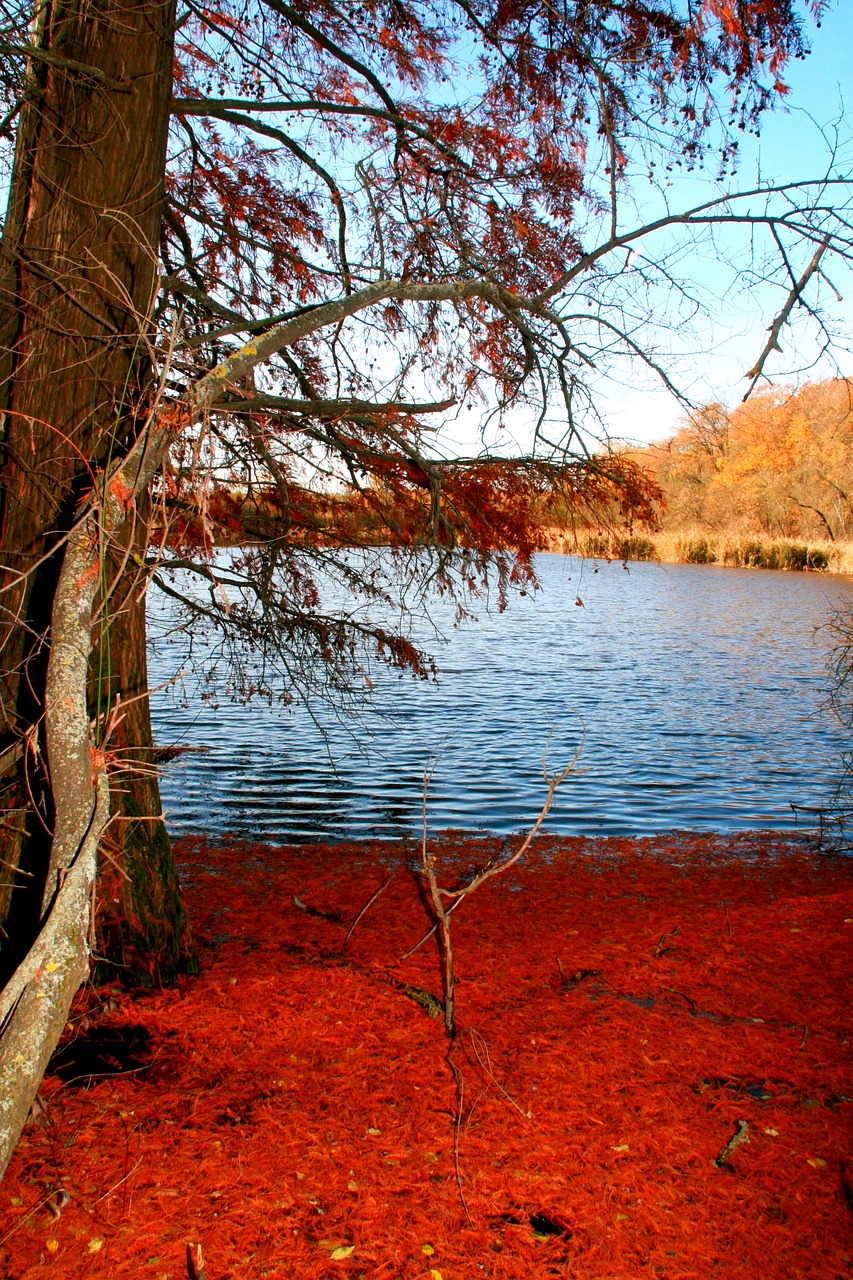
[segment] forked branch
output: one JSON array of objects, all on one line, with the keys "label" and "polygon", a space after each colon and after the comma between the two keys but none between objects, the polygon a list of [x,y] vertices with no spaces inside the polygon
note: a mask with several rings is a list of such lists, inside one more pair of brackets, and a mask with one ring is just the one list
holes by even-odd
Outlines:
[{"label": "forked branch", "polygon": [[506,871],[522,858],[549,812],[555,793],[575,767],[583,747],[583,737],[569,764],[560,772],[549,776],[547,765],[547,754],[552,734],[548,736],[542,755],[542,774],[547,787],[547,794],[538,816],[517,850],[511,857],[499,863],[489,863],[460,889],[452,890],[440,887],[437,880],[435,854],[429,849],[427,839],[427,806],[429,785],[438,762],[438,756],[432,757],[425,768],[423,778],[421,862],[437,921],[433,928],[407,955],[411,954],[437,930],[443,966],[445,1026],[448,1037],[452,1040],[456,1033],[454,989],[455,978],[450,915],[462,901],[492,877]]}]

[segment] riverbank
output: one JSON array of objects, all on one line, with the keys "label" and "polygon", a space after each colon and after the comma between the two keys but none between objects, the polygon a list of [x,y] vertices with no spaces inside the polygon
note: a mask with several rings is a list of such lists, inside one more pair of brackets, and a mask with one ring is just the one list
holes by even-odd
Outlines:
[{"label": "riverbank", "polygon": [[[405,861],[418,850],[386,842],[285,848],[183,840],[178,849],[204,963],[202,976],[166,992],[129,995],[106,987],[79,1001],[73,1037],[3,1182],[0,1272],[11,1277],[183,1279],[187,1242],[203,1247],[206,1280],[375,1277],[419,1280],[676,1277],[777,1280],[848,1275],[853,1254],[850,1075],[853,860],[825,857],[806,840],[772,834],[725,837],[670,836],[641,841],[540,838],[528,862],[489,882],[453,916],[459,1035],[451,1058],[440,1020],[429,1017],[422,994],[441,995],[440,968],[432,942],[401,962],[428,927],[416,877]],[[437,847],[445,884],[500,852],[500,842],[447,834]]]},{"label": "riverbank", "polygon": [[710,564],[728,567],[770,569],[796,571],[819,571],[853,575],[853,542],[835,542],[815,540],[803,542],[792,539],[774,539],[759,535],[718,534],[697,529],[626,535],[590,532],[565,534],[558,530],[545,530],[543,549],[563,554],[628,561],[655,561],[674,564]]}]

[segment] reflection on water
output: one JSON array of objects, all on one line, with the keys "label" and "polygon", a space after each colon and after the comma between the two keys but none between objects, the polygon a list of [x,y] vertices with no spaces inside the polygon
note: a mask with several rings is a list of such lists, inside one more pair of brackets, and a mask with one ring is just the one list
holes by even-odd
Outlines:
[{"label": "reflection on water", "polygon": [[[158,692],[151,703],[157,742],[207,748],[181,757],[163,771],[163,801],[173,830],[231,831],[253,838],[285,841],[399,835],[419,828],[423,770],[432,752],[442,752],[430,789],[430,825],[504,833],[519,829],[537,812],[544,794],[539,758],[552,724],[549,766],[561,767],[584,736],[579,765],[557,796],[548,828],[571,834],[642,834],[674,828],[733,829],[791,826],[790,804],[825,803],[838,775],[845,735],[822,705],[825,678],[823,642],[812,634],[834,604],[853,595],[853,579],[706,567],[604,564],[546,555],[537,559],[543,590],[512,602],[506,614],[487,616],[430,642],[441,669],[438,686],[372,670],[375,693],[360,725],[342,725],[326,716],[328,746],[304,708],[281,710],[256,702],[244,706]],[[166,681],[183,665],[183,641],[158,638],[150,656],[152,686]],[[154,603],[153,634],[162,630],[164,605]]]}]

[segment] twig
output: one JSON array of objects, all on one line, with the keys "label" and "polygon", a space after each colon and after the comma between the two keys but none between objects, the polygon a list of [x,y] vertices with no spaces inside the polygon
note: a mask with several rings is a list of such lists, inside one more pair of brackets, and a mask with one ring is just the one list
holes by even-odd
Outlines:
[{"label": "twig", "polygon": [[130,1170],[116,1183],[107,1191],[102,1194],[93,1204],[96,1205],[113,1194],[131,1178],[142,1162],[144,1157],[140,1155],[136,1162]]},{"label": "twig", "polygon": [[464,1078],[459,1068],[453,1060],[453,1053],[456,1045],[452,1042],[447,1057],[447,1061],[453,1075],[456,1088],[456,1109],[454,1121],[454,1160],[455,1176],[462,1206],[469,1226],[474,1226],[464,1193],[463,1178],[461,1167],[460,1144],[460,1137],[464,1103]]},{"label": "twig", "polygon": [[423,776],[421,860],[436,917],[444,968],[443,974],[445,1026],[448,1037],[452,1040],[455,1035],[454,989],[455,979],[449,917],[442,900],[442,892],[437,883],[434,854],[429,852],[427,841],[427,805],[429,784],[438,762],[438,756],[433,756],[428,762]]},{"label": "twig", "polygon": [[[480,1067],[505,1099],[512,1106],[526,1119],[530,1119],[530,1115],[522,1107],[503,1087],[493,1073],[488,1046],[482,1036],[472,1028],[469,1032],[471,1044]],[[481,1044],[485,1061],[480,1051],[479,1044]]]},{"label": "twig", "polygon": [[697,1006],[694,1000],[684,992],[679,991],[672,987],[668,986],[663,988],[666,991],[677,996],[685,1001],[688,1007],[689,1013],[693,1016],[697,1016]]},{"label": "twig", "polygon": [[679,932],[680,926],[676,925],[673,929],[663,934],[658,942],[653,957],[658,958],[664,954],[673,948],[665,948],[664,945],[668,940],[675,937]]},{"label": "twig", "polygon": [[30,1220],[38,1210],[49,1204],[53,1199],[56,1194],[56,1188],[45,1197],[36,1203],[30,1211],[19,1219],[16,1223],[0,1240],[0,1247]]},{"label": "twig", "polygon": [[820,262],[832,239],[831,234],[826,234],[816,250],[809,264],[798,281],[794,283],[782,309],[769,328],[769,336],[757,363],[744,375],[751,380],[748,390],[743,397],[743,402],[748,399],[755,387],[762,373],[766,360],[773,350],[780,351],[779,335],[796,303],[800,300],[803,290],[810,279],[819,269]]},{"label": "twig", "polygon": [[749,1128],[748,1122],[744,1120],[737,1120],[737,1131],[721,1150],[713,1162],[720,1168],[725,1165],[729,1157],[736,1149],[740,1145],[749,1142],[748,1132]]},{"label": "twig", "polygon": [[550,777],[547,772],[547,753],[553,733],[549,733],[542,755],[542,773],[548,789],[545,801],[537,818],[517,852],[504,862],[493,866],[488,866],[460,890],[441,890],[442,896],[460,899],[476,890],[491,877],[504,872],[519,861],[526,851],[547,816],[557,789],[575,767],[583,748],[585,733],[568,766],[561,772]]},{"label": "twig", "polygon": [[[423,777],[421,860],[437,922],[432,932],[438,931],[443,967],[445,1029],[450,1042],[446,1060],[453,1075],[456,1088],[456,1107],[454,1119],[454,1168],[459,1195],[468,1224],[474,1226],[465,1196],[461,1166],[460,1139],[464,1105],[464,1076],[453,1058],[456,1047],[455,1005],[454,998],[455,979],[450,921],[449,917],[455,906],[492,876],[517,863],[527,849],[546,816],[557,788],[577,763],[583,743],[576,751],[569,765],[560,773],[549,777],[547,770],[547,752],[552,734],[548,735],[542,757],[542,771],[549,790],[538,817],[515,854],[497,866],[489,864],[461,889],[453,891],[439,888],[437,880],[434,854],[428,848],[427,806],[429,785],[438,762],[438,756],[434,754],[427,763]],[[483,1064],[472,1034],[472,1045],[482,1068]],[[446,898],[455,899],[446,909],[444,904]],[[505,1091],[501,1093],[517,1106]],[[488,1075],[495,1080],[489,1069]]]},{"label": "twig", "polygon": [[[409,958],[435,934],[437,930],[437,925],[433,925],[428,931],[410,950],[398,959],[397,963],[400,963]],[[459,898],[446,909],[446,914],[449,916],[464,900],[464,898]]]},{"label": "twig", "polygon": [[187,1242],[186,1251],[187,1269],[189,1280],[206,1280],[202,1248],[200,1243],[191,1244]]},{"label": "twig", "polygon": [[374,893],[358,913],[350,926],[345,938],[342,950],[346,950],[348,944],[351,936],[355,928],[364,915],[378,898],[391,883],[395,877],[396,872],[392,872],[383,884]]},{"label": "twig", "polygon": [[335,923],[340,920],[340,915],[336,912],[326,912],[316,908],[312,907],[295,895],[292,895],[292,904],[309,917],[324,919]]},{"label": "twig", "polygon": [[[455,982],[449,917],[451,910],[493,876],[503,873],[521,859],[546,817],[557,789],[573,769],[582,751],[585,733],[569,764],[559,774],[549,775],[547,769],[547,754],[553,732],[553,728],[547,738],[542,755],[542,773],[548,788],[546,797],[539,814],[517,851],[508,859],[498,864],[489,864],[460,889],[450,890],[439,887],[435,872],[435,858],[427,848],[427,804],[429,783],[439,760],[434,755],[425,767],[422,804],[422,840],[421,859],[436,916],[444,967],[445,1005],[445,1024],[448,1036],[452,1039],[455,1033],[455,1015],[453,994]],[[456,899],[449,908],[445,908],[443,899]]]}]

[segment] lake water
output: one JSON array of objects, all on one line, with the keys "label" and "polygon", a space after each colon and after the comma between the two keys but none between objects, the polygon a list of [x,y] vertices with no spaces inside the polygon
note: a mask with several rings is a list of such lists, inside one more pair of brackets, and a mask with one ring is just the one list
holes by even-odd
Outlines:
[{"label": "lake water", "polygon": [[[342,723],[318,707],[326,739],[302,706],[289,711],[258,702],[213,706],[185,687],[153,695],[152,712],[157,743],[205,748],[182,756],[164,769],[161,794],[172,831],[233,832],[248,838],[281,842],[399,835],[420,830],[423,770],[435,752],[441,753],[429,791],[429,826],[499,833],[514,832],[534,818],[544,798],[540,754],[553,725],[548,768],[561,768],[580,744],[578,765],[559,791],[546,827],[566,834],[643,834],[685,828],[723,830],[793,826],[792,805],[826,804],[836,783],[848,738],[825,706],[826,639],[814,633],[835,604],[853,600],[853,579],[703,566],[620,565],[543,554],[536,560],[542,591],[512,601],[505,614],[488,615],[427,640],[440,668],[438,685],[371,671],[376,688],[358,723]],[[162,636],[169,611],[152,601],[154,645],[149,663],[152,687],[171,678],[183,663],[185,640]]]}]

